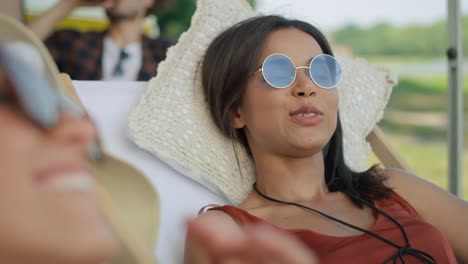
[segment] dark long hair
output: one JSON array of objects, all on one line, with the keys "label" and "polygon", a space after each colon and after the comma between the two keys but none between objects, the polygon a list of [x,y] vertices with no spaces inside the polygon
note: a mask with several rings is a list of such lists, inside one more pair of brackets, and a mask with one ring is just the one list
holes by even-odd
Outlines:
[{"label": "dark long hair", "polygon": [[[244,130],[234,128],[233,121],[238,106],[244,93],[248,79],[254,73],[266,39],[272,32],[287,28],[296,28],[312,36],[318,43],[324,53],[333,56],[331,47],[324,35],[315,27],[305,22],[297,20],[291,20],[278,16],[260,16],[243,21],[231,27],[215,38],[206,51],[202,66],[202,83],[205,96],[213,119],[217,127],[229,138],[240,141],[250,155],[251,153]],[[336,129],[324,150],[325,174],[325,181],[330,191],[342,191],[359,197],[369,202],[390,196],[391,191],[389,188],[384,185],[385,175],[375,165],[363,172],[354,172],[345,164],[344,157],[342,126],[338,115]],[[362,206],[361,202],[350,196],[357,205]]]}]

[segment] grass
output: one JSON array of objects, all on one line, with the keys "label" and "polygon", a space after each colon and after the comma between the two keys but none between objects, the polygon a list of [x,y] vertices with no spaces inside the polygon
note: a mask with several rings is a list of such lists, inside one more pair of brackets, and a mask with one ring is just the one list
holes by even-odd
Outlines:
[{"label": "grass", "polygon": [[[413,168],[417,174],[443,188],[448,187],[448,173],[447,162],[448,158],[447,147],[447,110],[448,104],[447,77],[443,75],[424,75],[422,76],[408,76],[400,77],[399,84],[394,89],[386,110],[384,117],[379,124],[403,157]],[[464,198],[468,201],[468,129],[465,129],[464,136],[465,151],[463,159],[463,165],[465,169],[463,177],[463,183]],[[468,102],[468,76],[464,76],[464,101]],[[464,125],[468,128],[468,103],[464,105]],[[375,157],[371,157],[370,162],[376,162]]]},{"label": "grass", "polygon": [[[446,140],[447,134],[447,123],[435,123],[431,125],[423,124],[416,122],[406,122],[412,113],[426,114],[422,118],[430,118],[436,115],[440,118],[448,117],[447,111],[448,107],[448,94],[446,86],[446,76],[441,75],[439,76],[415,76],[401,77],[398,84],[393,90],[392,95],[388,103],[384,117],[379,125],[387,131],[391,133],[403,135],[410,135],[414,137],[418,140],[422,140],[426,139],[442,141]],[[464,77],[464,101],[468,103],[468,76]],[[464,124],[468,124],[468,104],[464,105]],[[395,112],[402,113],[407,113],[406,117],[394,118]],[[464,136],[466,145],[468,148],[468,134],[466,131]]]},{"label": "grass", "polygon": [[[400,77],[400,85],[396,87],[403,88],[410,92],[439,93],[446,93],[448,90],[448,79],[446,74],[442,74],[440,75],[430,75],[408,76]],[[465,75],[463,79],[463,91],[465,94],[468,93],[468,75]]]},{"label": "grass", "polygon": [[[447,146],[442,142],[433,141],[431,142],[418,142],[413,136],[409,135],[403,136],[390,133],[386,133],[386,135],[402,156],[410,165],[416,174],[437,185],[447,190],[448,182],[448,159]],[[468,200],[468,173],[463,173],[463,196],[465,200]],[[465,149],[463,160],[463,167],[468,169],[468,151]],[[378,163],[377,158],[372,155],[369,159],[369,165]]]}]

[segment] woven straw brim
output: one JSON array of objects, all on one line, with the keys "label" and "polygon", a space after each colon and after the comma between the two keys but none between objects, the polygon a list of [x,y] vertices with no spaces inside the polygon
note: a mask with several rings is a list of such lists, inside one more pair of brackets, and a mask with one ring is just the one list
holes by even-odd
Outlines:
[{"label": "woven straw brim", "polygon": [[[97,189],[101,207],[122,245],[120,255],[111,263],[140,263],[144,264],[157,262],[153,254],[156,245],[160,215],[159,214],[159,199],[151,184],[142,173],[130,165],[108,154],[104,154],[104,161],[93,165],[93,172],[97,178]],[[40,57],[45,73],[55,85],[55,86],[68,92],[74,92],[74,88],[66,87],[72,85],[70,80],[59,76],[59,72],[53,60],[44,44],[26,27],[21,23],[13,18],[0,14],[0,43],[25,43],[37,50],[37,57]]]}]

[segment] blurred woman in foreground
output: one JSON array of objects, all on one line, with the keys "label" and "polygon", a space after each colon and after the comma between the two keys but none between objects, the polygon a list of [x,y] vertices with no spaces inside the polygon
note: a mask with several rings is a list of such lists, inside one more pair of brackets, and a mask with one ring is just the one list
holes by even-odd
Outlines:
[{"label": "blurred woman in foreground", "polygon": [[99,208],[94,187],[94,179],[89,170],[89,162],[99,157],[99,149],[96,144],[96,130],[90,121],[78,107],[56,89],[38,70],[33,68],[0,43],[0,213],[0,263],[84,263],[102,263],[112,258],[115,253],[117,244],[114,235]]}]

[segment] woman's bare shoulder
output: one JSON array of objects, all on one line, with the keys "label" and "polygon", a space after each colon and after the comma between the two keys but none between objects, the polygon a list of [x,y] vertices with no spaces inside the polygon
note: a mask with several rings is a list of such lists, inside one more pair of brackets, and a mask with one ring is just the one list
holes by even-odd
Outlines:
[{"label": "woman's bare shoulder", "polygon": [[185,246],[184,263],[188,264],[195,263],[210,263],[210,249],[215,248],[216,244],[227,240],[237,236],[243,232],[241,228],[226,212],[219,210],[209,210],[199,214],[195,219],[189,221],[187,227],[187,233]]},{"label": "woman's bare shoulder", "polygon": [[191,221],[198,226],[217,226],[229,229],[235,231],[240,231],[241,229],[240,225],[227,213],[222,210],[211,209],[221,206],[212,206],[206,210],[201,210],[196,218]]},{"label": "woman's bare shoulder", "polygon": [[404,198],[416,209],[423,219],[439,229],[448,239],[457,257],[465,262],[468,261],[468,252],[465,250],[468,243],[468,231],[460,227],[465,226],[468,221],[468,202],[451,194],[442,188],[421,177],[415,175],[400,169],[385,169],[385,174],[387,175],[389,187],[393,188],[398,194]]},{"label": "woman's bare shoulder", "polygon": [[[200,210],[200,211],[197,217],[194,221],[204,222],[207,221],[211,222],[214,221],[234,224],[238,225],[237,224],[232,218],[232,217],[222,210],[215,210],[211,209],[214,208],[212,205],[211,207],[206,209],[207,210]],[[217,207],[221,207],[219,206],[214,206]]]}]

